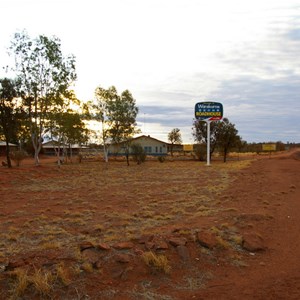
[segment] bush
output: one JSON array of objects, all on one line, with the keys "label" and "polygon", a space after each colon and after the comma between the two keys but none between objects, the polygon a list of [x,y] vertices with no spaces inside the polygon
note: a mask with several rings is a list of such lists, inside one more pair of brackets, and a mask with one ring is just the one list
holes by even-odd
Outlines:
[{"label": "bush", "polygon": [[132,144],[131,147],[131,155],[134,161],[138,163],[136,164],[139,164],[143,162],[145,162],[146,158],[146,154],[143,148],[140,144]]},{"label": "bush", "polygon": [[195,156],[196,154],[197,159],[201,161],[205,161],[207,158],[207,146],[203,144],[198,144],[194,146]]},{"label": "bush", "polygon": [[28,155],[26,151],[22,150],[15,150],[10,153],[10,157],[12,161],[14,161],[17,166],[20,166],[21,161],[23,161],[27,156],[28,158]]},{"label": "bush", "polygon": [[159,156],[158,159],[159,162],[163,163],[165,161],[165,157],[163,156]]}]

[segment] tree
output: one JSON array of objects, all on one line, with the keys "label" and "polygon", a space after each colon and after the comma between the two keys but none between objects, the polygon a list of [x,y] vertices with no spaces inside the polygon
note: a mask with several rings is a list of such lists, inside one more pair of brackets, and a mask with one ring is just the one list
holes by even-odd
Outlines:
[{"label": "tree", "polygon": [[138,112],[138,107],[136,106],[136,102],[129,90],[125,90],[118,96],[116,88],[113,86],[106,90],[100,87],[96,88],[96,98],[98,102],[96,106],[98,109],[97,115],[102,124],[102,135],[104,146],[105,147],[107,138],[109,138],[116,144],[123,144],[125,148],[125,152],[127,164],[129,166],[129,157],[130,143],[133,135],[140,131],[136,128],[136,119]]},{"label": "tree", "polygon": [[227,155],[232,147],[238,147],[241,143],[241,139],[239,135],[238,134],[238,130],[236,129],[234,124],[230,123],[228,118],[224,118],[222,122],[219,123],[218,145],[223,153],[223,159],[226,163]]},{"label": "tree", "polygon": [[75,65],[75,59],[73,55],[66,57],[62,56],[60,41],[57,37],[50,38],[41,34],[36,39],[31,39],[25,31],[20,33],[16,33],[12,41],[10,49],[14,55],[16,64],[15,70],[20,82],[21,95],[23,100],[24,107],[28,117],[30,134],[34,152],[35,164],[39,166],[39,153],[41,149],[43,140],[43,136],[49,125],[49,113],[54,105],[64,100],[64,97],[68,97],[69,91],[69,86],[76,80]]},{"label": "tree", "polygon": [[[58,165],[60,165],[60,159],[61,145],[63,148],[63,153],[67,144],[71,152],[72,150],[71,145],[76,143],[81,144],[86,142],[88,138],[87,135],[88,130],[85,125],[81,118],[81,115],[71,110],[67,111],[57,112],[51,115],[51,121],[50,138],[57,143],[58,149],[57,153],[58,161]],[[72,151],[70,154],[72,159]]]},{"label": "tree", "polygon": [[5,78],[0,80],[0,128],[5,139],[6,143],[6,154],[7,164],[10,169],[12,167],[11,163],[9,143],[15,142],[17,141],[18,131],[20,124],[22,110],[18,103],[16,96],[17,96],[17,91],[16,82],[9,79]]},{"label": "tree", "polygon": [[[48,137],[57,144],[58,152],[57,150],[58,162],[60,166],[60,160],[61,146],[62,148],[63,156],[66,151],[66,144],[70,149],[70,154],[72,158],[72,149],[71,145],[77,143],[79,144],[84,143],[88,140],[87,133],[88,135],[88,130],[85,125],[83,118],[87,116],[84,111],[84,105],[81,104],[80,100],[76,98],[74,92],[70,90],[68,97],[64,97],[62,101],[58,101],[52,108],[48,115],[48,120],[49,122],[46,131],[46,136]],[[72,108],[76,108],[76,110]]]},{"label": "tree", "polygon": [[[193,132],[194,140],[200,144],[204,144],[207,145],[207,122],[203,121],[195,120],[193,126]],[[220,127],[219,126],[220,121],[214,121],[210,123],[210,156],[212,155],[216,148],[218,139],[219,131]]]},{"label": "tree", "polygon": [[180,134],[180,129],[176,128],[172,129],[170,133],[168,135],[168,140],[171,144],[171,156],[173,156],[173,148],[174,144],[180,144],[182,143],[181,132]]},{"label": "tree", "polygon": [[96,102],[93,106],[93,108],[94,112],[93,117],[95,120],[100,122],[101,126],[101,140],[103,144],[103,149],[105,162],[107,163],[108,161],[108,144],[109,132],[108,107],[108,103],[111,102],[115,101],[118,97],[116,88],[113,86],[107,89],[107,90],[99,86],[99,87],[96,88],[95,93],[95,98]]},{"label": "tree", "polygon": [[[224,162],[226,162],[227,155],[230,149],[237,146],[241,142],[241,138],[237,135],[238,131],[235,129],[235,125],[229,122],[228,118],[225,118],[221,121],[215,121],[211,122],[210,127],[210,135],[211,139],[210,144],[210,154],[211,156],[217,147],[223,152]],[[207,146],[207,123],[203,121],[194,121],[194,130],[193,134],[196,141],[200,143],[205,143]]]}]

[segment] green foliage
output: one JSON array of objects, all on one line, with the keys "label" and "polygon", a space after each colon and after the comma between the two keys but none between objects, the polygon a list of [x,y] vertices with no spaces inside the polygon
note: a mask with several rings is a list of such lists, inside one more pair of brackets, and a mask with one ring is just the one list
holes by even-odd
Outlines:
[{"label": "green foliage", "polygon": [[60,39],[54,37],[50,38],[44,35],[40,35],[32,40],[25,31],[15,34],[10,47],[11,52],[15,57],[16,66],[15,70],[18,77],[20,94],[23,100],[24,108],[27,114],[30,133],[32,142],[35,152],[35,161],[38,166],[38,156],[41,149],[43,139],[42,138],[43,133],[49,128],[49,112],[59,106],[62,106],[64,102],[70,95],[69,87],[76,80],[75,65],[75,60],[74,56],[64,57],[61,51]]},{"label": "green foliage", "polygon": [[[242,147],[242,142],[240,136],[238,136],[238,132],[235,128],[235,125],[229,122],[228,118],[225,118],[221,121],[214,121],[210,123],[210,154],[211,156],[217,147],[223,152],[224,162],[226,162],[226,157],[230,150],[235,147],[237,148]],[[207,146],[207,122],[197,120],[194,122],[193,133],[195,140],[199,142],[199,144]],[[196,154],[201,161],[204,155],[202,146],[199,146],[197,151],[196,149]]]},{"label": "green foliage", "polygon": [[106,141],[109,137],[115,144],[123,143],[126,151],[127,164],[129,164],[128,156],[129,157],[130,142],[134,134],[138,133],[136,119],[138,112],[138,107],[136,106],[136,102],[129,90],[122,91],[121,95],[118,95],[116,88],[113,86],[106,90],[100,87],[97,87],[95,94],[96,95],[97,103],[94,107],[96,111],[95,115],[95,119],[99,120],[102,124],[102,137],[104,145],[104,150],[106,147]]},{"label": "green foliage", "polygon": [[131,154],[133,158],[133,160],[139,164],[143,162],[145,162],[146,158],[146,154],[143,148],[140,144],[136,143],[131,145]]},{"label": "green foliage", "polygon": [[[207,145],[207,124],[205,121],[201,121],[195,120],[193,126],[193,134],[195,141],[199,143],[199,144],[203,144]],[[220,121],[214,121],[210,123],[210,154],[211,156],[214,152],[217,146],[218,139],[219,133],[219,125]]]},{"label": "green foliage", "polygon": [[232,147],[236,147],[241,143],[241,139],[239,135],[238,137],[238,130],[236,129],[234,124],[230,123],[228,119],[224,117],[223,122],[220,122],[219,127],[218,145],[223,153],[224,161],[225,163],[226,161],[227,155]]},{"label": "green foliage", "polygon": [[172,129],[170,133],[168,135],[168,140],[171,144],[171,154],[173,157],[173,145],[176,144],[180,144],[182,143],[181,132],[180,134],[180,129],[176,128]]},{"label": "green foliage", "polygon": [[0,79],[0,132],[4,137],[7,144],[6,151],[6,155],[8,167],[11,167],[9,143],[13,143],[17,141],[19,133],[21,126],[21,121],[24,116],[22,108],[18,102],[16,96],[17,98],[17,82],[13,80],[6,78],[2,78],[4,79]]}]

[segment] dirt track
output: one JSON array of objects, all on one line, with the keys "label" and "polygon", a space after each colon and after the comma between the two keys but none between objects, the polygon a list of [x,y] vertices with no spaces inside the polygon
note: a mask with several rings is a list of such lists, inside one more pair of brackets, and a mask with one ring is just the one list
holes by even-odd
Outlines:
[{"label": "dirt track", "polygon": [[[211,168],[201,167],[201,188],[195,175],[199,167],[193,162],[166,163],[162,165],[152,164],[127,167],[116,165],[106,172],[108,177],[113,176],[115,167],[118,175],[113,183],[105,182],[98,192],[98,185],[87,186],[93,179],[90,174],[84,188],[77,190],[75,185],[64,186],[70,174],[76,178],[89,170],[85,168],[78,171],[74,168],[58,170],[54,165],[37,168],[26,165],[12,171],[1,168],[0,178],[2,198],[0,216],[1,223],[0,256],[0,299],[6,299],[16,285],[14,272],[19,268],[32,270],[32,264],[37,268],[53,268],[62,261],[71,265],[81,265],[80,275],[72,275],[71,283],[64,285],[55,281],[50,291],[44,294],[35,290],[31,284],[24,293],[22,299],[140,299],[300,299],[300,238],[300,150],[254,160],[248,167],[232,171],[230,165],[219,173],[218,168],[225,168],[221,164]],[[172,268],[170,274],[152,272],[141,262],[141,257],[148,249],[168,256]],[[197,211],[197,207],[186,201],[191,198],[204,199],[198,197],[205,186],[210,186],[213,179],[219,190],[207,189],[205,193],[210,197],[207,203],[203,202],[202,211]],[[213,243],[205,248],[199,244],[198,230],[219,237],[216,248]],[[98,267],[92,271],[84,270],[85,259]],[[53,245],[59,240],[56,247],[40,248],[51,236]],[[239,237],[247,241],[258,249],[246,250]],[[72,246],[82,249],[80,259],[74,255]],[[135,238],[129,238],[130,244],[115,245],[120,240],[128,243],[128,231]],[[143,230],[149,233],[142,239],[136,233]],[[131,181],[126,172],[134,172],[136,177]],[[139,202],[150,205],[147,209],[138,206]],[[174,171],[177,165],[181,173],[179,178]],[[33,246],[33,251],[22,244],[26,242]],[[99,222],[102,226],[97,232],[93,229]],[[154,176],[153,171],[160,172],[161,177]],[[43,228],[49,228],[47,234],[42,233]],[[104,196],[105,202],[95,199]],[[137,198],[146,197],[144,203]],[[175,201],[182,203],[176,208]],[[110,250],[102,250],[106,245]],[[33,186],[37,181],[39,188]],[[53,179],[54,186],[49,186]],[[44,186],[44,193],[39,193]],[[184,240],[184,245],[179,245]]]},{"label": "dirt track", "polygon": [[[300,254],[300,240],[299,236],[300,230],[300,168],[299,151],[279,156],[271,156],[271,159],[256,160],[248,169],[244,170],[228,190],[231,199],[228,204],[237,208],[251,226],[250,230],[259,233],[264,239],[266,250],[249,257],[247,268],[236,271],[220,270],[216,282],[211,282],[203,295],[203,299],[300,299],[300,262],[298,258]],[[236,220],[236,215],[232,215],[232,219]]]}]

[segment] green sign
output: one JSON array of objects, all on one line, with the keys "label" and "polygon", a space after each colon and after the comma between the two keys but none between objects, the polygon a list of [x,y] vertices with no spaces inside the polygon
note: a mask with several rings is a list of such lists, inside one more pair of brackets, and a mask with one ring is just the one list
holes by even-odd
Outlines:
[{"label": "green sign", "polygon": [[214,121],[221,120],[223,117],[223,106],[221,103],[215,102],[200,102],[195,104],[195,118],[199,120],[206,121]]}]

